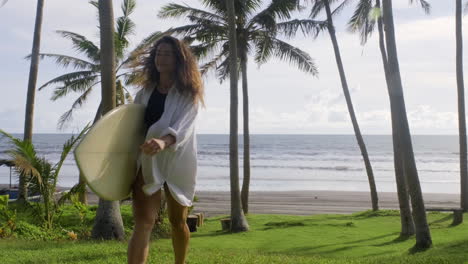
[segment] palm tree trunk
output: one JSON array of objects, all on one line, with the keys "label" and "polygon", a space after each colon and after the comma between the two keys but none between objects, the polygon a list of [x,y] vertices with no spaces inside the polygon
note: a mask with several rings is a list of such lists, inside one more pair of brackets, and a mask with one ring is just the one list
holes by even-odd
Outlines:
[{"label": "palm tree trunk", "polygon": [[[27,97],[25,115],[24,136],[23,141],[32,141],[33,124],[34,114],[35,95],[37,78],[38,72],[39,60],[40,46],[44,4],[44,0],[37,0],[37,6],[34,33],[31,57],[30,70],[29,75]],[[26,200],[28,195],[27,190],[26,175],[20,173],[19,182],[19,189],[18,200]]]},{"label": "palm tree trunk", "polygon": [[238,80],[237,75],[237,55],[236,24],[234,6],[234,0],[224,1],[227,5],[229,28],[229,40],[230,62],[230,180],[231,202],[231,232],[242,232],[248,230],[248,224],[241,207],[241,200],[239,186],[238,142],[238,93],[237,84]]},{"label": "palm tree trunk", "polygon": [[[414,234],[414,224],[411,212],[409,197],[407,186],[407,182],[404,175],[402,155],[398,130],[398,123],[395,115],[391,114],[392,124],[392,130],[395,174],[400,211],[401,229],[400,236],[409,236]],[[388,93],[390,94],[390,79],[388,75],[388,67],[387,54],[384,37],[382,16],[380,16],[377,21],[378,25],[379,41],[379,45],[383,64]],[[391,113],[395,113],[395,105],[390,96]],[[380,9],[380,0],[376,0],[376,7]]]},{"label": "palm tree trunk", "polygon": [[335,30],[333,24],[331,12],[329,4],[329,0],[324,0],[325,7],[327,15],[328,26],[328,30],[333,46],[336,60],[342,85],[343,90],[345,97],[348,109],[351,119],[357,141],[363,157],[370,187],[372,206],[373,210],[376,211],[378,210],[378,197],[372,167],[370,162],[365,144],[362,136],[360,130],[354,110],[346,78],[338,44],[336,37]]},{"label": "palm tree trunk", "polygon": [[[102,97],[101,101],[102,105],[102,115],[115,108],[116,103],[115,58],[113,12],[112,0],[99,0],[100,39],[101,41],[101,73]],[[92,234],[93,239],[115,239],[124,240],[123,222],[120,212],[120,205],[118,201],[107,201],[100,198]]]},{"label": "palm tree trunk", "polygon": [[456,65],[458,100],[458,111],[459,131],[460,165],[460,170],[461,202],[461,207],[464,211],[468,211],[468,192],[467,151],[466,126],[464,92],[463,65],[463,49],[462,26],[462,0],[456,0]]},{"label": "palm tree trunk", "polygon": [[415,247],[423,249],[428,248],[432,245],[432,241],[429,228],[427,222],[424,203],[413,151],[411,137],[409,128],[404,100],[402,83],[399,68],[393,19],[392,4],[392,0],[383,0],[383,17],[385,29],[385,35],[387,51],[388,65],[388,73],[391,86],[390,95],[395,105],[395,112],[391,115],[395,114],[398,121],[399,136],[403,157],[404,171],[407,178],[412,207],[413,211],[413,215],[416,233],[416,243]]},{"label": "palm tree trunk", "polygon": [[247,55],[243,53],[241,60],[242,83],[243,95],[243,158],[244,156],[243,165],[244,172],[243,177],[243,181],[241,193],[242,206],[244,214],[248,214],[250,178],[250,143],[249,120],[249,97],[248,92],[247,69]]}]

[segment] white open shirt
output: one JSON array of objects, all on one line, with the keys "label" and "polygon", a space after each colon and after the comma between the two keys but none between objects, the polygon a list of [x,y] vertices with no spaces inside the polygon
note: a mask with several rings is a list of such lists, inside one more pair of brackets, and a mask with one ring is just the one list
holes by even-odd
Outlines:
[{"label": "white open shirt", "polygon": [[[150,127],[146,135],[146,140],[153,138],[159,138],[165,135],[172,135],[176,140],[174,144],[160,152],[152,156],[147,155],[143,153],[139,154],[137,170],[141,167],[144,182],[143,191],[148,196],[153,194],[162,188],[163,184],[166,182],[173,197],[183,206],[191,206],[194,196],[197,171],[197,146],[195,134],[195,122],[198,111],[198,107],[189,96],[180,94],[173,86],[169,91],[165,100],[164,112],[159,120]],[[137,94],[134,101],[135,104],[142,104],[147,106],[149,99],[154,88],[143,88]]]}]

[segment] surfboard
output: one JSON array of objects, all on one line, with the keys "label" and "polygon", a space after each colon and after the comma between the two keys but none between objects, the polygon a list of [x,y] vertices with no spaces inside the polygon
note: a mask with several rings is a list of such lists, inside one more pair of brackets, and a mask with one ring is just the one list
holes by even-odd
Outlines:
[{"label": "surfboard", "polygon": [[140,104],[126,104],[118,107],[110,111],[99,120],[92,127],[74,150],[75,161],[87,184],[100,198],[112,201],[125,199],[131,194],[131,186],[136,176],[136,164],[139,147],[144,141],[144,116],[145,106]]}]

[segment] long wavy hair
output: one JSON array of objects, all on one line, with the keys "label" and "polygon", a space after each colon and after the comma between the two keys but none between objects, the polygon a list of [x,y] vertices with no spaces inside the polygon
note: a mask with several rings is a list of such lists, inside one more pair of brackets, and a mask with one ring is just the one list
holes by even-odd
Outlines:
[{"label": "long wavy hair", "polygon": [[195,57],[192,53],[188,45],[174,37],[170,36],[165,36],[154,43],[150,49],[146,58],[142,60],[143,79],[142,83],[144,88],[152,87],[159,85],[160,75],[155,65],[155,60],[157,48],[163,43],[171,45],[173,49],[175,57],[175,69],[176,73],[175,86],[180,93],[191,96],[195,104],[199,103],[204,107],[204,88],[200,72]]}]

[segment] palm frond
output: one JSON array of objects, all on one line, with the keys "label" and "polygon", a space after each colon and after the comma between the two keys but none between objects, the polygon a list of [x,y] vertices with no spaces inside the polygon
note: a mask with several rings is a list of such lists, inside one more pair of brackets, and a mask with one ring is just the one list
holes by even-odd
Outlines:
[{"label": "palm frond", "polygon": [[117,44],[121,44],[118,46],[122,48],[121,49],[127,48],[129,44],[128,36],[134,34],[136,26],[134,22],[128,18],[124,17],[119,17],[117,20],[117,29],[116,36],[119,41],[121,41]]},{"label": "palm frond", "polygon": [[[96,68],[97,65],[93,63],[74,57],[65,55],[57,54],[44,53],[40,53],[39,56],[41,60],[46,58],[50,58],[54,59],[56,64],[65,68],[66,68],[71,65],[74,69],[91,69]],[[25,59],[30,60],[31,56],[32,55],[29,55],[25,57]]]},{"label": "palm frond", "polygon": [[21,174],[29,176],[32,175],[36,177],[40,177],[40,173],[35,167],[38,158],[34,146],[31,142],[27,140],[23,141],[13,136],[0,128],[0,135],[9,139],[10,143],[15,147],[8,151],[9,156],[13,161],[15,167]]},{"label": "palm frond", "polygon": [[206,63],[201,66],[200,67],[200,72],[202,76],[206,75],[210,70],[215,70],[218,66],[219,62],[228,54],[226,52],[222,52],[213,57],[213,59]]},{"label": "palm frond", "polygon": [[352,32],[359,32],[361,40],[361,44],[365,44],[374,31],[375,27],[376,20],[372,16],[372,10],[374,10],[372,0],[361,0],[357,5],[355,10],[348,24],[348,29]]},{"label": "palm frond", "polygon": [[[229,56],[226,56],[225,58],[219,65],[216,69],[216,76],[217,76],[220,83],[222,83],[229,77],[230,73],[230,65]],[[239,67],[240,69],[240,66]]]},{"label": "palm frond", "polygon": [[76,33],[66,31],[58,30],[60,31],[55,31],[63,37],[71,40],[74,48],[78,51],[83,53],[94,62],[97,63],[100,61],[100,51],[98,47],[92,42],[85,37]]},{"label": "palm frond", "polygon": [[195,40],[199,41],[203,43],[208,42],[218,41],[227,39],[227,32],[226,27],[215,24],[191,24],[187,25],[168,29],[165,33],[170,35],[181,36],[185,38],[189,37],[191,41]]},{"label": "palm frond", "polygon": [[210,42],[204,42],[200,44],[190,46],[192,53],[199,59],[197,60],[201,60],[210,55],[216,52],[219,48],[219,42],[217,41],[212,41]]},{"label": "palm frond", "polygon": [[59,130],[61,130],[65,128],[69,121],[70,122],[73,118],[73,111],[78,108],[82,106],[87,99],[92,90],[92,89],[96,84],[100,83],[100,81],[93,84],[81,95],[76,99],[72,105],[72,107],[60,117],[57,126]]},{"label": "palm frond", "polygon": [[254,59],[256,63],[261,64],[265,63],[271,56],[272,55],[273,47],[273,36],[271,36],[268,32],[264,31],[257,31],[257,36],[254,41],[256,50],[255,51],[255,55]]},{"label": "palm frond", "polygon": [[314,38],[318,36],[320,32],[327,29],[327,21],[320,21],[308,19],[294,19],[294,20],[278,23],[277,26],[278,32],[281,33],[287,37],[290,38],[294,37],[299,29],[300,29],[302,33],[306,36],[313,36]]},{"label": "palm frond", "polygon": [[51,194],[51,185],[55,186],[54,182],[55,182],[53,170],[52,165],[43,157],[39,157],[41,158],[37,158],[36,163],[33,165],[38,172],[38,174],[32,174],[28,186],[31,191],[41,193],[45,201],[48,201]]},{"label": "palm frond", "polygon": [[195,17],[207,19],[216,22],[225,22],[225,19],[221,16],[204,10],[193,8],[187,5],[183,5],[172,3],[162,7],[158,14],[158,17],[163,18],[170,18],[191,17]]},{"label": "palm frond", "polygon": [[121,61],[124,57],[125,51],[128,47],[130,43],[128,36],[134,34],[135,25],[134,22],[129,19],[123,17],[119,17],[117,21],[117,32],[114,33],[114,39],[115,49],[116,59]]},{"label": "palm frond", "polygon": [[90,1],[89,2],[89,3],[98,9],[99,9],[99,5],[98,1],[94,0]]},{"label": "palm frond", "polygon": [[[240,20],[246,20],[246,17],[250,16],[256,10],[261,7],[262,1],[260,0],[244,0],[240,1],[234,1],[234,6],[236,17]],[[227,12],[226,1],[214,0],[202,0],[202,3],[207,7],[213,10],[217,14],[224,18],[227,18]]]},{"label": "palm frond", "polygon": [[[225,2],[226,1],[214,0],[201,0],[201,1],[204,6],[209,8],[214,11],[214,13],[218,14],[222,17],[226,18],[227,16],[227,8]],[[236,12],[236,16],[238,10],[239,9],[235,8]],[[235,6],[237,2],[239,2],[240,1],[235,1]]]},{"label": "palm frond", "polygon": [[81,140],[83,136],[87,133],[91,126],[88,123],[77,136],[73,136],[64,143],[60,159],[59,160],[54,166],[53,169],[55,173],[54,178],[55,179],[57,179],[62,166],[64,162],[68,155],[75,145],[75,144]]},{"label": "palm frond", "polygon": [[86,190],[86,184],[84,183],[79,183],[75,185],[68,191],[63,193],[63,194],[59,199],[57,202],[57,205],[61,206],[62,205],[66,202],[71,200],[73,196],[78,195],[76,194],[81,193]]},{"label": "palm frond", "polygon": [[207,30],[207,25],[203,24],[191,24],[189,25],[188,25],[172,28],[166,31],[169,34],[173,34],[181,36],[188,36],[194,34],[200,34],[202,30],[208,31]]},{"label": "palm frond", "polygon": [[[220,83],[223,83],[230,75],[230,59],[229,55],[227,56],[225,56],[225,58],[219,65],[216,70],[216,75],[218,78]],[[240,61],[238,58],[237,63],[237,71],[238,77],[241,70],[241,68]]]},{"label": "palm frond", "polygon": [[[311,18],[316,18],[319,14],[325,10],[325,4],[324,0],[313,0],[315,1],[311,1],[314,3],[311,9],[311,12],[309,16]],[[348,4],[355,0],[328,0],[328,2],[330,6],[336,2],[341,1],[337,8],[335,8],[332,12],[332,18],[340,13],[341,13]]]},{"label": "palm frond", "polygon": [[136,5],[136,1],[134,0],[124,0],[121,6],[122,14],[123,12],[124,16],[128,16],[127,17],[132,14],[135,9]]},{"label": "palm frond", "polygon": [[226,21],[216,21],[209,18],[194,16],[195,15],[190,15],[186,17],[192,24],[196,24],[211,25],[216,25],[225,28],[227,28],[227,24]]},{"label": "palm frond", "polygon": [[32,177],[36,178],[40,185],[44,181],[42,180],[41,173],[37,170],[32,162],[27,157],[23,156],[18,153],[13,154],[11,157],[16,170],[21,174],[24,175],[32,176]]},{"label": "palm frond", "polygon": [[256,15],[248,22],[247,27],[251,29],[255,23],[261,27],[259,28],[275,31],[276,29],[276,24],[277,20],[291,19],[290,18],[293,11],[297,10],[298,6],[298,0],[272,0],[271,4]]},{"label": "palm frond", "polygon": [[120,77],[123,77],[124,83],[126,85],[138,86],[138,85],[142,83],[143,79],[144,79],[141,72],[137,70],[135,70],[130,72],[122,74]]},{"label": "palm frond", "polygon": [[96,75],[96,71],[79,71],[75,72],[67,73],[50,80],[38,88],[38,90],[41,90],[50,85],[58,83],[69,84],[73,82],[74,81],[79,80],[84,78],[88,78],[91,76]]},{"label": "palm frond", "polygon": [[332,17],[338,16],[345,8],[346,6],[352,2],[354,1],[352,0],[342,0],[342,1],[332,12]]},{"label": "palm frond", "polygon": [[313,19],[317,17],[324,9],[325,11],[325,6],[323,1],[321,0],[315,0],[314,3],[314,4],[311,9],[311,11],[309,17]]},{"label": "palm frond", "polygon": [[318,75],[318,71],[315,63],[308,53],[304,51],[285,42],[278,39],[273,39],[272,50],[272,55],[284,61],[286,61],[297,66],[299,70],[309,73],[313,75]]},{"label": "palm frond", "polygon": [[431,8],[431,6],[429,2],[425,0],[410,0],[410,3],[413,4],[415,2],[419,2],[419,3],[423,9],[426,14],[430,14]]},{"label": "palm frond", "polygon": [[73,80],[67,80],[63,82],[64,85],[60,87],[55,88],[55,89],[51,98],[52,101],[55,101],[67,95],[68,93],[73,92],[85,92],[96,84],[95,82],[99,77],[99,75],[90,75],[88,76]]},{"label": "palm frond", "polygon": [[58,119],[57,128],[60,130],[64,130],[62,129],[66,128],[67,124],[73,120],[73,114],[74,108],[72,108],[60,116],[59,121]]},{"label": "palm frond", "polygon": [[134,34],[136,25],[129,17],[134,10],[136,5],[135,0],[124,0],[121,7],[124,16],[119,17],[116,23],[117,27],[115,35],[116,58],[122,59],[124,55],[125,51],[129,44],[128,35]]},{"label": "palm frond", "polygon": [[245,18],[250,16],[252,14],[259,8],[260,8],[262,4],[262,0],[244,0],[242,1],[235,1],[235,6],[236,16],[237,16],[242,19],[240,20],[245,20]]},{"label": "palm frond", "polygon": [[227,27],[225,26],[214,24],[204,24],[202,28],[195,33],[196,34],[191,35],[194,39],[203,43],[204,42],[212,42],[227,41],[228,39],[227,31]]}]

